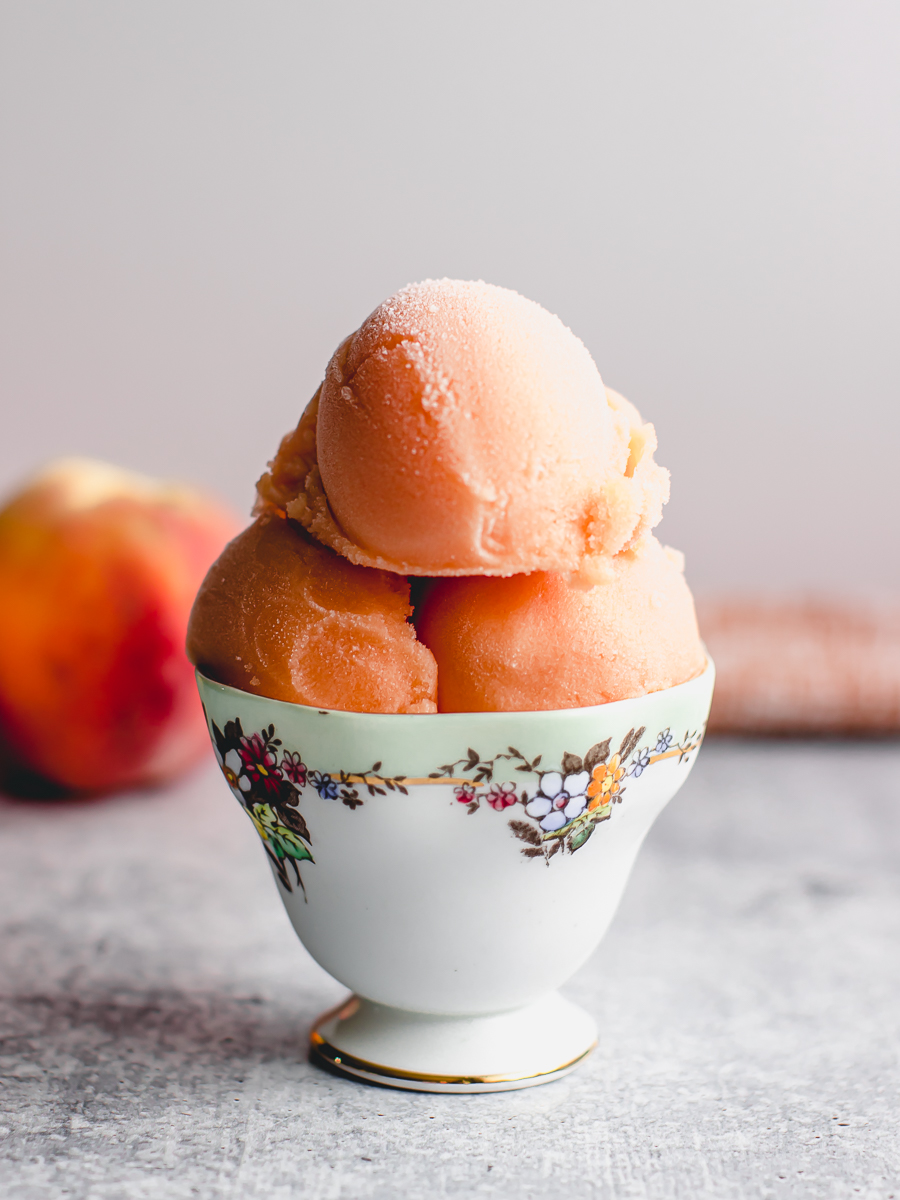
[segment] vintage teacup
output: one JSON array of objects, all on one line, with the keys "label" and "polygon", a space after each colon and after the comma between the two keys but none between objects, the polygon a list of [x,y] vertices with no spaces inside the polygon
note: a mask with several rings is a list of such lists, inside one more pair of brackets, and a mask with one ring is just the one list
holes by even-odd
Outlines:
[{"label": "vintage teacup", "polygon": [[347,1004],[320,1019],[311,1034],[314,1055],[353,1076],[397,1087],[441,1092],[483,1092],[525,1087],[557,1078],[575,1067],[596,1044],[596,1028],[589,1015],[556,992],[595,949],[612,919],[642,840],[660,811],[686,779],[701,743],[714,687],[713,664],[691,682],[641,697],[587,708],[532,712],[395,715],[327,711],[252,695],[197,676],[220,768],[260,836],[290,920],[304,945],[320,965],[355,994]]}]

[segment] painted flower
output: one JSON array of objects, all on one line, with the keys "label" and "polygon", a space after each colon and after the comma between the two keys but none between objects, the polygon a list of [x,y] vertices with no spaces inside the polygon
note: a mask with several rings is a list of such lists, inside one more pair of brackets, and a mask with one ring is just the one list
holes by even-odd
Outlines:
[{"label": "painted flower", "polygon": [[313,771],[308,774],[308,780],[316,790],[321,799],[336,800],[339,796],[340,780],[334,780],[330,774],[316,771]]},{"label": "painted flower", "polygon": [[306,784],[308,772],[299,752],[293,753],[285,750],[282,755],[281,769],[285,777],[295,784],[299,789]]},{"label": "painted flower", "polygon": [[655,749],[656,754],[663,754],[670,748],[673,738],[668,728],[658,735],[657,743]]},{"label": "painted flower", "polygon": [[620,762],[620,757],[617,753],[611,757],[607,763],[597,765],[593,770],[591,781],[587,788],[587,794],[589,798],[588,808],[592,811],[600,807],[614,802],[621,786],[621,781],[626,773]]},{"label": "painted flower", "polygon": [[517,802],[516,785],[512,782],[500,784],[493,784],[485,798],[488,804],[497,811],[501,811]]},{"label": "painted flower", "polygon": [[627,773],[637,779],[650,764],[650,749],[645,747],[637,751],[634,757],[632,764]]},{"label": "painted flower", "polygon": [[275,753],[261,734],[256,733],[242,738],[239,753],[246,773],[252,783],[261,783],[267,791],[277,792],[280,786],[281,772],[277,765],[277,758]]},{"label": "painted flower", "polygon": [[237,751],[233,749],[228,751],[223,757],[218,748],[215,748],[215,755],[219,766],[229,785],[238,798],[242,798],[239,793],[249,791],[251,784],[249,778],[241,774],[243,767],[241,759]]},{"label": "painted flower", "polygon": [[475,786],[469,783],[465,783],[454,788],[454,795],[459,803],[468,804],[475,800]]},{"label": "painted flower", "polygon": [[586,789],[590,776],[586,770],[564,776],[558,772],[548,772],[541,775],[538,791],[525,808],[526,814],[538,820],[542,829],[546,832],[557,831],[581,814],[588,804]]}]

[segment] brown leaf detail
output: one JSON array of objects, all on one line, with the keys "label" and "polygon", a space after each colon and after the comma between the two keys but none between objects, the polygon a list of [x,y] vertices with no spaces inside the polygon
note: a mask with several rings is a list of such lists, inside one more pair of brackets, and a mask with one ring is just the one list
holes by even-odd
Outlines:
[{"label": "brown leaf detail", "polygon": [[583,761],[580,757],[569,752],[564,752],[562,760],[562,771],[563,775],[578,774],[583,770]]},{"label": "brown leaf detail", "polygon": [[533,846],[542,847],[542,838],[540,832],[533,826],[521,820],[510,820],[509,826],[516,837],[531,844]]},{"label": "brown leaf detail", "polygon": [[304,818],[300,812],[292,808],[279,808],[278,813],[280,821],[289,829],[303,838],[308,842],[311,842],[309,831]]},{"label": "brown leaf detail", "polygon": [[641,727],[637,730],[632,729],[622,742],[619,752],[620,760],[624,761],[632,752],[645,731],[646,727]]},{"label": "brown leaf detail", "polygon": [[604,762],[608,759],[609,755],[611,739],[607,738],[604,742],[594,744],[584,757],[583,765],[586,770],[592,772],[596,766]]}]

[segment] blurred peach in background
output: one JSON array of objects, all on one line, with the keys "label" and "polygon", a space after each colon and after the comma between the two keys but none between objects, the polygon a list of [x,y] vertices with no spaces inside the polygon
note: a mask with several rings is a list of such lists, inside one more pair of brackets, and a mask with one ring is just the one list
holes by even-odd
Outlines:
[{"label": "blurred peach in background", "polygon": [[184,647],[188,615],[197,589],[211,562],[240,525],[225,504],[191,486],[158,482],[99,462],[73,459],[53,463],[16,494],[0,512],[0,734],[6,779],[22,787],[24,774],[35,774],[64,789],[89,793],[170,780],[208,751],[208,734]]}]

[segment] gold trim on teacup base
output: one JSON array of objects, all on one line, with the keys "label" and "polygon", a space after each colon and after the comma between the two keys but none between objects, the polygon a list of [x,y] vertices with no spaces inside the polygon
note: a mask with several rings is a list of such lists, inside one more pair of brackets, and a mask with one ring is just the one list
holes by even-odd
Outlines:
[{"label": "gold trim on teacup base", "polygon": [[355,1003],[355,999],[328,1011],[317,1020],[310,1033],[310,1061],[350,1077],[387,1087],[433,1093],[466,1094],[494,1092],[520,1089],[551,1082],[564,1076],[573,1070],[592,1053],[596,1046],[595,1042],[573,1059],[550,1070],[528,1075],[507,1075],[463,1076],[428,1074],[401,1070],[354,1057],[336,1048],[321,1035],[319,1028],[344,1013]]}]

